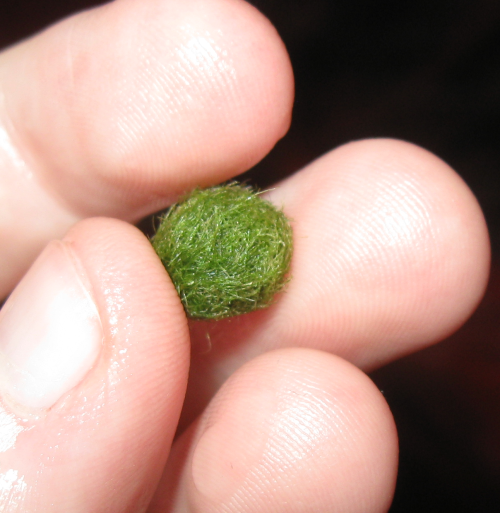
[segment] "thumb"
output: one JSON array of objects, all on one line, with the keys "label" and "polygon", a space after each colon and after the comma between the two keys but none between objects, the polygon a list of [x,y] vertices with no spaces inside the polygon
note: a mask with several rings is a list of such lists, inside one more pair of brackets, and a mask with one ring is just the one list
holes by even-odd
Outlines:
[{"label": "thumb", "polygon": [[184,396],[188,365],[188,333],[183,310],[175,290],[148,242],[138,230],[120,221],[94,218],[76,225],[63,240],[50,243],[11,296],[0,313],[0,511],[101,512],[140,510],[150,499],[167,457]]}]

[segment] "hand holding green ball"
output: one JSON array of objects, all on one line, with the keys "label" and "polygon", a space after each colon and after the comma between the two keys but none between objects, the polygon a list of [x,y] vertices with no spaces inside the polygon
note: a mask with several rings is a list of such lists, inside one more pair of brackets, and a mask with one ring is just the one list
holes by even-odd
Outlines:
[{"label": "hand holding green ball", "polygon": [[292,231],[289,221],[283,213],[249,187],[232,183],[203,190],[196,189],[183,201],[172,206],[164,217],[152,242],[179,294],[188,316],[195,319],[220,319],[246,313],[269,306],[277,292],[283,289],[292,256]]}]

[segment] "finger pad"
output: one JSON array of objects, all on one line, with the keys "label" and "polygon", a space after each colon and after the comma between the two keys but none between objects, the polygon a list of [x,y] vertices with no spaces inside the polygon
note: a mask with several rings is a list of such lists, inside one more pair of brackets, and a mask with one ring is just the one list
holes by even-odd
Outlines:
[{"label": "finger pad", "polygon": [[284,327],[294,319],[292,340],[307,340],[312,329],[320,336],[313,342],[326,349],[334,342],[334,351],[361,365],[371,366],[373,361],[390,359],[442,338],[460,326],[473,311],[483,294],[488,275],[489,261],[489,243],[485,221],[475,198],[460,178],[443,162],[433,155],[411,144],[386,139],[354,143],[335,150],[287,181],[272,194],[273,201],[286,205],[286,213],[294,220],[295,258],[292,264],[293,281],[279,308],[283,316],[279,325]]},{"label": "finger pad", "polygon": [[[191,511],[210,511],[233,510],[253,512],[268,509],[275,511],[304,511],[304,504],[312,511],[385,511],[392,497],[397,463],[397,440],[392,417],[383,398],[367,377],[351,365],[340,359],[317,351],[290,349],[268,353],[246,364],[225,384],[196,428],[196,433],[180,440],[180,445],[191,443],[192,454],[184,465],[182,483]],[[183,463],[175,458],[170,462],[175,466]],[[177,448],[178,454],[186,454],[185,449]],[[172,468],[167,472],[179,471]]]},{"label": "finger pad", "polygon": [[[57,25],[17,50],[17,62],[22,54],[23,67],[16,65],[16,58],[10,59],[11,72],[4,88],[11,98],[10,114],[26,145],[43,164],[39,168],[46,182],[77,213],[87,215],[111,215],[131,220],[164,206],[187,189],[224,180],[247,169],[265,155],[288,128],[293,97],[293,76],[284,46],[272,25],[253,7],[238,0],[221,0],[177,2],[173,0],[123,0],[73,17]],[[24,91],[23,82],[29,82],[30,91]]]}]

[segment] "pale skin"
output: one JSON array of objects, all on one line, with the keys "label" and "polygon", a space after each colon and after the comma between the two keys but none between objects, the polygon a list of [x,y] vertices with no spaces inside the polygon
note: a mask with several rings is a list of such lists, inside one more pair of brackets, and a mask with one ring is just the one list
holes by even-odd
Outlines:
[{"label": "pale skin", "polygon": [[61,239],[87,281],[102,324],[102,346],[89,371],[49,407],[26,407],[0,391],[0,470],[0,511],[5,512],[287,512],[382,512],[388,510],[394,489],[398,459],[397,432],[387,403],[365,372],[437,342],[458,329],[474,310],[483,295],[489,272],[489,240],[478,202],[455,172],[436,156],[409,143],[392,140],[366,140],[339,147],[277,185],[267,196],[293,219],[295,245],[290,286],[271,309],[215,324],[188,322],[172,284],[144,235],[130,223],[171,203],[184,190],[228,180],[257,163],[289,129],[293,100],[293,76],[286,50],[270,22],[242,0],[119,0],[71,18],[0,54],[0,191],[4,208],[0,217],[0,286],[2,298],[11,291],[48,241]]}]

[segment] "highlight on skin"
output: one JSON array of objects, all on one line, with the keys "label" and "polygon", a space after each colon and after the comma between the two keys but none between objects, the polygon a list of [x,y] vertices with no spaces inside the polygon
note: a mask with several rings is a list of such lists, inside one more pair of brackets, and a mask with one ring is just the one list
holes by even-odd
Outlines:
[{"label": "highlight on skin", "polygon": [[273,301],[275,294],[282,290],[286,282],[292,254],[292,228],[284,213],[262,197],[250,187],[233,182],[202,190],[196,189],[182,201],[172,206],[164,216],[152,241],[153,246],[162,261],[178,292],[188,316],[194,319],[211,319],[216,320],[246,313],[269,306]]}]

